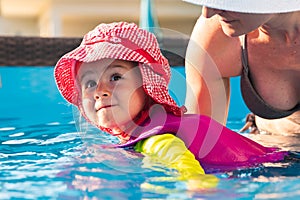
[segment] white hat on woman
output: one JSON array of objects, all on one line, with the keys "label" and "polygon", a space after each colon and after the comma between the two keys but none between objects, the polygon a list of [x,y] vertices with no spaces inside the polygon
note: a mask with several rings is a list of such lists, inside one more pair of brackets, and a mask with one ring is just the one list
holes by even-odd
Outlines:
[{"label": "white hat on woman", "polygon": [[299,11],[300,9],[300,0],[182,0],[184,1],[200,5],[211,8],[236,12],[247,13],[267,14],[270,13],[284,13],[288,12]]}]

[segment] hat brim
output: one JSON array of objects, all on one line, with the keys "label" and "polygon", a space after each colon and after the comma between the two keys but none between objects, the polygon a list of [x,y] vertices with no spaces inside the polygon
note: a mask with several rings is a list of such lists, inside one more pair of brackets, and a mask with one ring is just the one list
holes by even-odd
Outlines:
[{"label": "hat brim", "polygon": [[64,55],[57,63],[54,72],[56,83],[59,90],[62,95],[68,102],[78,106],[78,89],[75,82],[76,78],[76,74],[75,69],[76,62],[92,62],[103,59],[117,59],[138,62],[152,64],[141,55],[134,51],[119,44],[114,44],[107,42],[100,42],[102,43],[93,44],[93,47],[86,45],[82,45],[78,47],[72,51]]},{"label": "hat brim", "polygon": [[[82,45],[78,47],[72,51],[64,55],[57,63],[54,72],[54,74],[57,86],[61,94],[68,102],[77,106],[80,104],[80,89],[76,83],[76,63],[86,62],[87,63],[97,61],[103,59],[116,59],[137,62],[142,63],[147,65],[139,65],[140,70],[143,78],[143,86],[145,91],[152,99],[158,103],[163,105],[169,111],[175,114],[180,115],[185,112],[183,108],[179,108],[175,101],[169,94],[167,84],[168,86],[169,79],[165,79],[154,71],[151,66],[155,64],[150,62],[142,55],[134,51],[119,44],[114,44],[107,42],[101,42],[93,45],[92,49],[89,45]],[[167,62],[164,64],[168,64]]]},{"label": "hat brim", "polygon": [[236,12],[247,13],[265,14],[278,13],[284,13],[288,12],[299,11],[300,9],[300,1],[298,0],[250,0],[197,0],[182,0],[184,1],[195,4],[212,8],[216,9]]},{"label": "hat brim", "polygon": [[143,78],[143,86],[144,90],[155,102],[164,106],[164,107],[167,111],[179,116],[183,114],[187,111],[185,107],[186,106],[179,107],[173,98],[170,96],[168,88],[168,82],[161,76],[154,72],[151,68],[146,65],[140,63],[139,67]]}]

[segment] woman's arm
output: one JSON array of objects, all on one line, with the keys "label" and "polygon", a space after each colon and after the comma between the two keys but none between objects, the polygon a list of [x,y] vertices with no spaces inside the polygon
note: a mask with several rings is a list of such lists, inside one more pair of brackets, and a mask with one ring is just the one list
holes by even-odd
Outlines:
[{"label": "woman's arm", "polygon": [[217,18],[217,16],[207,19],[201,16],[197,22],[192,33],[187,49],[185,66],[187,82],[187,92],[185,104],[189,113],[194,113],[206,115],[211,117],[222,124],[226,124],[230,94],[230,88],[229,77],[238,75],[241,69],[235,66],[240,66],[240,44],[238,38],[230,38],[224,34]]}]

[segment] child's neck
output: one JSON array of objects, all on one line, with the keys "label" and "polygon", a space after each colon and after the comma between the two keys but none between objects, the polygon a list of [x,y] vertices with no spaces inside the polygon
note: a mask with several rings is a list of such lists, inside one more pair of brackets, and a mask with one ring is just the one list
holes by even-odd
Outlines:
[{"label": "child's neck", "polygon": [[113,129],[112,130],[112,135],[117,136],[119,139],[121,143],[126,143],[127,141],[133,137],[135,138],[139,136],[135,135],[133,135],[134,130],[139,126],[142,125],[149,116],[148,110],[146,109],[144,110],[142,110],[139,115],[136,116],[135,119],[134,119],[122,127],[117,127]]},{"label": "child's neck", "polygon": [[119,128],[119,127],[112,129],[112,135],[118,137],[118,138],[120,141],[120,143],[125,143],[131,138],[131,134],[136,127],[136,124],[135,123],[131,123],[131,124],[126,126],[126,128]]}]

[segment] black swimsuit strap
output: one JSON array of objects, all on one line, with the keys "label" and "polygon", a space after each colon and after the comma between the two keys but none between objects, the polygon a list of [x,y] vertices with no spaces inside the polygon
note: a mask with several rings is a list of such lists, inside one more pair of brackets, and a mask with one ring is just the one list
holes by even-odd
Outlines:
[{"label": "black swimsuit strap", "polygon": [[246,34],[241,36],[240,35],[241,42],[242,52],[241,56],[243,69],[244,70],[244,74],[245,72],[247,76],[248,74],[248,59],[247,44],[247,36]]}]

